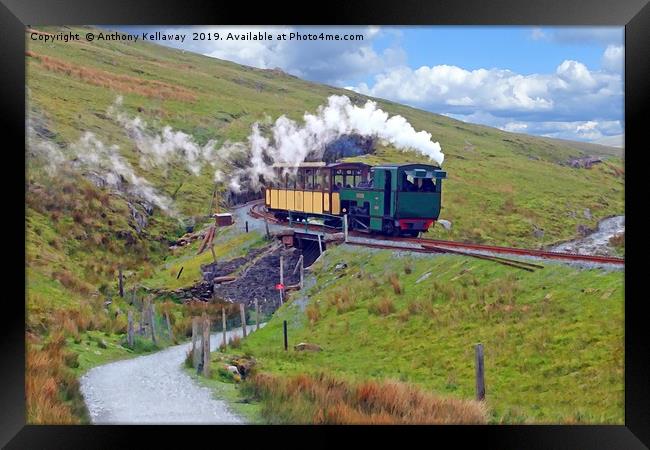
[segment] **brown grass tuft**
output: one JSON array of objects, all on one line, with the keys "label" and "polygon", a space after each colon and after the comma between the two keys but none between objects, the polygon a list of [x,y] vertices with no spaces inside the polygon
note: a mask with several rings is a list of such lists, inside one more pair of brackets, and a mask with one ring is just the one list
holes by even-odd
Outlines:
[{"label": "brown grass tuft", "polygon": [[313,303],[309,305],[308,305],[306,309],[306,314],[311,327],[312,326],[317,323],[320,319],[321,316],[320,311],[318,304]]},{"label": "brown grass tuft", "polygon": [[381,300],[371,304],[369,308],[369,312],[377,315],[386,316],[394,312],[395,312],[395,308],[393,300],[387,297],[385,297]]},{"label": "brown grass tuft", "polygon": [[279,423],[300,424],[485,424],[487,420],[487,410],[484,404],[476,401],[441,397],[425,391],[411,384],[392,381],[370,381],[354,384],[322,374],[312,376],[304,374],[288,377],[279,377],[266,374],[256,374],[245,386],[245,390],[254,397],[263,401],[264,405],[263,413]]},{"label": "brown grass tuft", "polygon": [[45,70],[77,78],[87,83],[126,93],[133,93],[147,97],[161,99],[171,99],[185,101],[194,101],[198,98],[195,93],[185,88],[173,84],[115,73],[89,67],[71,64],[63,60],[28,51],[26,55],[38,61]]},{"label": "brown grass tuft", "polygon": [[402,294],[403,290],[399,278],[397,274],[391,274],[389,277],[389,281],[393,289],[394,293],[398,295]]}]

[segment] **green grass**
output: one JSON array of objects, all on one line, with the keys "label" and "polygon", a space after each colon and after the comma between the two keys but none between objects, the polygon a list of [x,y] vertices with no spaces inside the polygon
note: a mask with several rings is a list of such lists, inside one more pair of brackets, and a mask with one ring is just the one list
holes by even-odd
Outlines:
[{"label": "green grass", "polygon": [[[214,185],[212,172],[207,166],[198,177],[191,176],[180,160],[169,165],[168,170],[140,168],[138,151],[124,129],[107,115],[107,109],[120,94],[126,114],[143,118],[155,131],[167,125],[192,135],[198,143],[246,140],[254,122],[285,115],[298,121],[306,111],[312,112],[332,94],[349,95],[357,105],[369,99],[353,92],[305,81],[277,71],[256,69],[148,43],[97,42],[51,45],[25,38],[28,50],[78,67],[167,83],[195,94],[196,100],[162,99],[100,86],[74,76],[48,70],[32,57],[26,57],[29,114],[40,119],[54,135],[49,141],[63,149],[89,130],[108,145],[119,145],[122,156],[133,165],[138,175],[147,179],[160,192],[170,197],[177,190],[175,205],[182,215],[204,224]],[[618,152],[605,151],[607,161],[589,170],[567,168],[559,163],[592,151],[576,144],[511,133],[467,123],[379,99],[382,110],[403,116],[418,130],[427,130],[442,147],[449,179],[444,182],[442,217],[454,223],[450,232],[435,226],[430,237],[536,247],[575,237],[577,224],[593,227],[603,217],[623,213],[624,170]],[[49,339],[48,316],[59,309],[73,310],[90,298],[108,299],[116,296],[118,267],[125,271],[127,292],[135,285],[167,289],[185,287],[200,279],[200,265],[213,260],[210,251],[196,256],[197,243],[172,254],[167,245],[185,232],[182,223],[156,209],[144,230],[138,234],[125,197],[93,186],[79,171],[63,169],[58,177],[50,177],[45,169],[47,161],[28,150],[27,165],[26,221],[27,331],[43,340]],[[217,257],[231,259],[260,244],[259,235],[237,236],[226,231],[216,238]],[[423,157],[379,145],[377,154],[363,158],[368,163],[421,161]],[[109,347],[108,351],[81,357],[86,368],[122,351]],[[364,321],[363,308],[345,313],[348,326]],[[370,372],[395,374],[393,369],[382,369],[381,358],[377,358]],[[369,318],[384,327],[390,317],[373,317]],[[399,326],[408,329],[422,319],[417,317]],[[336,322],[330,312],[324,311],[323,323]],[[466,376],[467,366],[458,366],[456,377]],[[594,218],[588,221],[581,213],[589,207]],[[543,229],[543,238],[534,237],[533,229]],[[58,32],[62,27],[42,27],[43,31]],[[438,389],[441,382],[422,382]],[[185,268],[178,281],[175,277],[181,266]],[[526,398],[514,395],[513,405]],[[566,272],[553,273],[563,281]],[[86,28],[71,27],[72,31],[85,32]],[[398,315],[405,305],[396,302]],[[417,369],[408,376],[417,378]],[[372,270],[382,272],[381,264]],[[549,418],[546,412],[535,415]],[[606,411],[605,418],[615,417]],[[534,329],[541,325],[531,322]]]},{"label": "green grass", "polygon": [[[277,375],[312,374],[325,370],[350,380],[391,379],[414,383],[436,393],[468,399],[474,397],[474,346],[478,341],[484,344],[488,404],[492,423],[623,423],[624,412],[623,273],[581,270],[549,262],[544,269],[531,273],[485,261],[453,256],[440,256],[435,258],[395,257],[391,252],[363,250],[340,247],[326,252],[326,258],[317,264],[318,283],[307,295],[309,299],[307,310],[317,308],[319,319],[311,324],[294,300],[283,306],[266,326],[243,342],[239,351],[253,355],[259,362],[259,370]],[[282,345],[282,320],[287,320],[290,347],[299,342],[317,343],[325,349],[319,353],[284,351]],[[378,304],[383,298],[393,302],[394,312],[383,315]],[[402,293],[397,295],[388,278],[396,273]],[[341,272],[333,269],[339,262],[347,262],[348,268]],[[428,271],[431,275],[416,285],[417,280]],[[412,269],[409,275],[404,270],[406,264]]]},{"label": "green grass", "polygon": [[[193,135],[200,144],[214,138],[219,144],[228,140],[245,141],[253,122],[269,117],[273,120],[283,114],[298,121],[306,111],[313,111],[332,94],[348,95],[361,103],[368,98],[352,92],[305,81],[273,71],[255,69],[203,56],[146,43],[127,44],[97,42],[53,47],[28,40],[28,50],[63,60],[71,64],[180,86],[197,94],[194,102],[154,98],[116,91],[90,84],[75,77],[46,70],[32,58],[27,58],[31,109],[44,113],[59,142],[74,142],[83,131],[90,130],[106,141],[119,145],[124,156],[137,167],[137,157],[126,133],[104,113],[118,94],[123,95],[125,110],[132,116],[138,115],[158,128],[168,125]],[[619,156],[607,156],[608,161],[589,170],[569,168],[558,163],[586,154],[583,145],[513,133],[467,123],[386,101],[377,100],[380,107],[390,113],[403,115],[416,129],[430,132],[446,154],[445,165],[449,178],[444,184],[442,218],[453,221],[454,227],[448,232],[437,226],[431,236],[512,245],[540,246],[575,237],[577,224],[594,226],[599,218],[623,213],[624,174]],[[205,214],[213,186],[210,170],[206,168],[200,177],[191,177],[181,163],[172,165],[168,171],[137,169],[160,190],[169,195],[183,182],[176,203],[182,213],[188,215]],[[363,158],[367,162],[422,160],[420,156],[380,146],[377,155]],[[582,218],[584,207],[592,210],[593,220]],[[541,239],[532,235],[535,226],[545,232]],[[55,27],[45,27],[45,31],[56,31]]]},{"label": "green grass", "polygon": [[[191,368],[185,368],[186,372],[196,381],[212,390],[214,397],[227,402],[230,409],[236,414],[244,419],[247,424],[259,424],[263,423],[263,418],[261,415],[261,406],[259,403],[250,401],[242,396],[240,385],[233,381],[220,376],[217,370],[213,370],[210,378],[197,375],[195,370]],[[216,368],[216,363],[212,367]]]}]

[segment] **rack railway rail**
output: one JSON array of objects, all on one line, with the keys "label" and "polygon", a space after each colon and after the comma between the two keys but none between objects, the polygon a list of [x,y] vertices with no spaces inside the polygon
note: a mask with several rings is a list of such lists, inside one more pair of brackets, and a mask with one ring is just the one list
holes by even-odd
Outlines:
[{"label": "rack railway rail", "polygon": [[[348,244],[359,245],[370,247],[413,251],[427,253],[443,253],[460,254],[490,260],[525,270],[532,271],[543,266],[494,255],[495,254],[538,258],[565,261],[615,265],[624,266],[624,258],[608,256],[576,254],[533,249],[527,249],[481,244],[463,243],[454,241],[404,237],[388,237],[379,235],[371,236],[369,234],[356,231],[349,231],[349,237],[362,237],[376,241],[372,243],[348,241]],[[249,210],[249,216],[284,226],[292,225],[289,221],[277,219],[274,215],[266,212],[263,203],[254,203]],[[319,224],[312,223],[294,222],[293,226],[297,229],[330,233],[340,232],[340,230]],[[401,247],[384,243],[382,241],[401,242],[409,244],[417,244],[421,247]]]}]

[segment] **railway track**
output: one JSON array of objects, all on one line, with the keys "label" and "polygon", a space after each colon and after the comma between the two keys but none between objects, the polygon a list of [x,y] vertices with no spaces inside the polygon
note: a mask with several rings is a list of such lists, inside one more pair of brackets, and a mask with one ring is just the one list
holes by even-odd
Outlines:
[{"label": "railway track", "polygon": [[[372,243],[347,242],[351,244],[378,248],[399,249],[428,253],[443,253],[460,254],[489,260],[531,271],[544,266],[524,262],[519,260],[497,256],[495,254],[538,258],[554,260],[616,265],[624,266],[624,258],[617,257],[556,252],[544,250],[530,249],[480,244],[465,243],[461,242],[420,238],[398,237],[389,237],[378,235],[371,235],[356,231],[350,231],[348,236],[370,239],[378,242]],[[252,205],[249,212],[252,217],[265,220],[269,222],[284,225],[289,225],[289,221],[282,221],[265,211],[264,206],[261,202]],[[296,222],[294,226],[299,229],[329,233],[340,232],[339,230],[328,228],[318,224],[305,224]],[[382,241],[400,242],[418,245],[422,248],[406,247],[382,244]]]}]

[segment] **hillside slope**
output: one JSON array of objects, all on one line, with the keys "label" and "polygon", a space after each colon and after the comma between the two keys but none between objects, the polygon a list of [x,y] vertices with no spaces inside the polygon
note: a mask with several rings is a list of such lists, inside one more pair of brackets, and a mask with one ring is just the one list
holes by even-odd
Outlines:
[{"label": "hillside slope", "polygon": [[[189,176],[180,163],[165,172],[157,168],[143,169],[137,165],[138,152],[126,132],[107,111],[118,95],[123,96],[123,110],[132,117],[139,117],[156,130],[166,126],[186,133],[202,145],[213,139],[220,144],[226,140],[245,141],[254,122],[285,115],[298,121],[306,111],[313,111],[332,94],[349,95],[355,103],[364,103],[367,98],[348,91],[304,81],[275,70],[261,70],[147,43],[96,42],[50,45],[28,40],[28,50],[33,56],[27,59],[30,110],[43,115],[50,139],[62,145],[76,142],[85,131],[90,131],[107,144],[118,145],[123,156],[135,166],[137,172],[163,193],[170,195],[185,181],[176,194],[176,202],[181,213],[190,215],[206,214],[213,187],[210,170],[206,167],[198,177]],[[379,101],[379,106],[389,113],[402,115],[418,130],[426,130],[440,143],[446,155],[445,167],[450,177],[446,184],[442,217],[455,223],[454,230],[447,237],[507,244],[536,246],[574,237],[577,224],[593,226],[598,218],[623,212],[623,174],[620,160],[614,159],[591,170],[573,169],[557,164],[588,153],[562,142],[507,132],[467,123],[389,102]],[[380,147],[373,161],[422,159],[414,154],[404,154]],[[594,218],[587,221],[582,215],[584,208],[590,208]],[[433,235],[445,235],[444,230],[434,230]]]},{"label": "hillside slope", "polygon": [[[368,98],[346,90],[304,81],[277,70],[261,70],[147,43],[85,41],[68,43],[32,41],[26,34],[27,108],[28,146],[26,150],[26,209],[29,352],[47,351],[52,360],[34,357],[28,371],[38,371],[29,386],[52,385],[69,392],[70,401],[79,403],[71,378],[51,369],[51,364],[76,364],[61,349],[66,335],[80,348],[84,331],[105,332],[115,342],[124,330],[126,305],[116,297],[118,270],[123,271],[129,289],[170,269],[163,264],[170,255],[169,244],[183,234],[188,226],[205,224],[215,188],[212,166],[205,165],[195,172],[188,166],[189,152],[183,159],[156,152],[154,160],[143,161],[145,154],[137,143],[140,132],[148,133],[153,140],[163,137],[183,140],[189,150],[204,149],[212,140],[217,150],[225,141],[245,142],[255,122],[262,122],[262,130],[282,114],[299,122],[306,111],[312,112],[332,95],[348,95],[355,104],[363,104]],[[603,217],[623,213],[624,173],[620,159],[613,157],[589,170],[568,168],[563,162],[587,154],[568,144],[474,125],[379,99],[378,106],[390,114],[401,114],[418,130],[427,130],[442,147],[449,178],[444,184],[442,217],[454,223],[450,232],[438,226],[429,234],[435,237],[537,247],[574,237],[579,224],[592,227]],[[71,422],[71,413],[57,407],[56,388],[47,399],[54,405],[48,413],[36,406],[29,409],[29,422]],[[363,157],[366,162],[419,160],[423,157],[380,145],[375,154]],[[117,164],[123,169],[116,178],[103,177],[89,165]],[[42,27],[39,32],[71,31],[66,27]],[[37,389],[30,398],[36,403],[44,398]],[[188,325],[179,318],[179,333]],[[72,31],[87,32],[88,28],[72,27]],[[217,203],[225,203],[225,195],[219,195]]]}]

